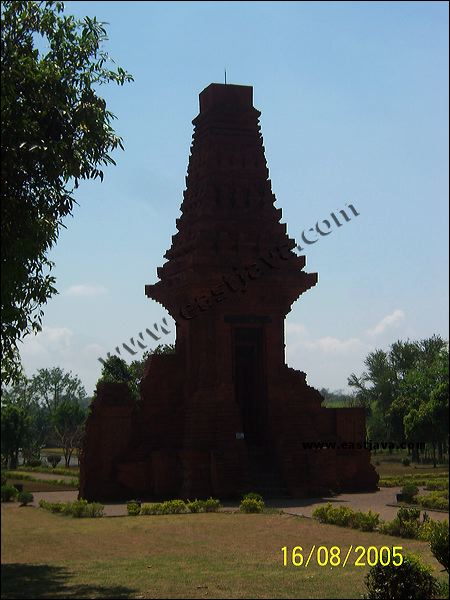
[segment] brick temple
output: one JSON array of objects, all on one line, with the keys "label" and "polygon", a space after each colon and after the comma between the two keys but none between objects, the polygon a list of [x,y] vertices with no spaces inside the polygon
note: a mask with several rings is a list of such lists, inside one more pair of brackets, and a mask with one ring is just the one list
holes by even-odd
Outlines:
[{"label": "brick temple", "polygon": [[[288,236],[271,187],[259,122],[260,112],[254,108],[251,86],[212,84],[200,93],[200,114],[193,120],[194,132],[181,212],[164,265],[157,269],[158,282],[145,287],[146,296],[160,303],[176,321],[176,353],[152,355],[146,363],[139,403],[134,400],[125,384],[100,384],[87,425],[81,467],[80,496],[90,500],[153,498],[235,497],[246,491],[258,491],[267,496],[288,495],[295,497],[342,491],[375,490],[378,480],[367,450],[360,449],[365,437],[364,411],[359,408],[323,408],[321,393],[307,384],[305,373],[287,367],[285,360],[285,319],[298,297],[317,283],[317,275],[304,272],[305,258],[294,253],[295,241]],[[307,448],[319,442],[337,443],[334,449]]]}]

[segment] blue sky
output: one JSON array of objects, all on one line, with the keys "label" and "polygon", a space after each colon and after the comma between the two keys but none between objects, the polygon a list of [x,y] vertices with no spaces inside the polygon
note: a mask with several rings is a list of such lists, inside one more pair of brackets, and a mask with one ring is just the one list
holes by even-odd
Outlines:
[{"label": "blue sky", "polygon": [[351,372],[361,373],[365,355],[375,348],[386,348],[397,339],[422,338],[438,333],[448,339],[448,3],[435,2],[66,2],[66,13],[93,16],[109,23],[106,48],[118,64],[133,74],[136,82],[120,87],[106,87],[101,91],[116,118],[115,129],[124,139],[125,151],[116,153],[117,166],[106,169],[104,182],[85,182],[75,194],[79,203],[51,253],[59,294],[46,304],[42,333],[25,339],[21,353],[27,375],[42,367],[60,366],[79,375],[91,394],[102,367],[97,359],[166,317],[171,333],[163,336],[161,342],[174,342],[174,323],[160,305],[144,296],[144,284],[156,282],[156,270],[171,242],[182,199],[192,133],[192,120],[198,113],[198,93],[212,82],[223,82],[225,66],[228,82],[254,86],[254,105],[262,112],[261,126],[272,185],[290,236],[301,242],[301,232],[351,203],[361,214],[306,249],[307,271],[319,273],[319,283],[295,302],[286,323],[288,365],[307,372],[308,382],[316,387],[344,388]]}]

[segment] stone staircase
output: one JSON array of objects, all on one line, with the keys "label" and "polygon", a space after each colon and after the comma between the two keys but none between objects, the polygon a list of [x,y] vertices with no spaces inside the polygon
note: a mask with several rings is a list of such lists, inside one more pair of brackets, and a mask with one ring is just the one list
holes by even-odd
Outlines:
[{"label": "stone staircase", "polygon": [[289,498],[289,494],[276,460],[274,456],[270,453],[264,447],[251,445],[248,449],[249,481],[250,491],[260,493],[264,499],[275,498]]}]

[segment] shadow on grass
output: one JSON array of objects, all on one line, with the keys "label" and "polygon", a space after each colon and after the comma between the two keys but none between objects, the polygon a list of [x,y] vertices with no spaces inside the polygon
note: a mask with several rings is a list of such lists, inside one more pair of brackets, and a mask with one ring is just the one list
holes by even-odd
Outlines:
[{"label": "shadow on grass", "polygon": [[135,594],[136,590],[122,586],[109,586],[82,584],[71,584],[71,572],[64,568],[57,566],[13,563],[13,564],[1,564],[1,598],[16,599],[39,599],[62,598],[72,599],[77,598],[104,598],[115,599],[130,598],[131,594]]}]

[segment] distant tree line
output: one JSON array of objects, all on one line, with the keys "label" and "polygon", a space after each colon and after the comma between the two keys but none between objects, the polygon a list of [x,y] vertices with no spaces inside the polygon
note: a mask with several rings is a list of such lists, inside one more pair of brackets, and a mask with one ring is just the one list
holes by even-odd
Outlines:
[{"label": "distant tree line", "polygon": [[[81,453],[85,424],[92,400],[96,397],[96,389],[93,397],[88,397],[80,379],[70,372],[65,372],[58,367],[47,369],[40,369],[30,379],[25,375],[22,369],[14,384],[2,388],[1,409],[1,452],[2,464],[15,469],[21,456],[26,465],[40,460],[41,450],[45,447],[60,447],[64,456],[66,467],[70,466],[70,461],[76,449],[78,457]],[[146,352],[141,359],[128,364],[118,356],[111,356],[106,360],[98,382],[112,382],[127,383],[135,400],[139,400],[139,387],[144,371],[144,365],[151,352]],[[154,349],[152,353],[157,354],[174,352],[174,345],[163,344]]]},{"label": "distant tree line", "polygon": [[17,466],[20,452],[25,463],[31,464],[40,459],[41,449],[46,446],[61,446],[67,468],[75,449],[80,448],[88,406],[90,401],[80,380],[70,372],[66,373],[59,367],[49,369],[39,369],[33,377],[27,378],[23,372],[13,385],[2,390],[1,411],[1,448],[2,462],[13,468]]},{"label": "distant tree line", "polygon": [[420,457],[420,447],[413,447],[411,460],[418,461],[429,453],[434,464],[443,460],[448,451],[449,417],[449,357],[448,342],[436,334],[431,337],[418,341],[398,341],[392,344],[388,351],[378,349],[369,353],[365,360],[366,369],[359,377],[352,373],[348,380],[348,384],[354,392],[350,403],[364,407],[367,417],[367,431],[369,439],[400,443],[425,443],[424,456]]}]

